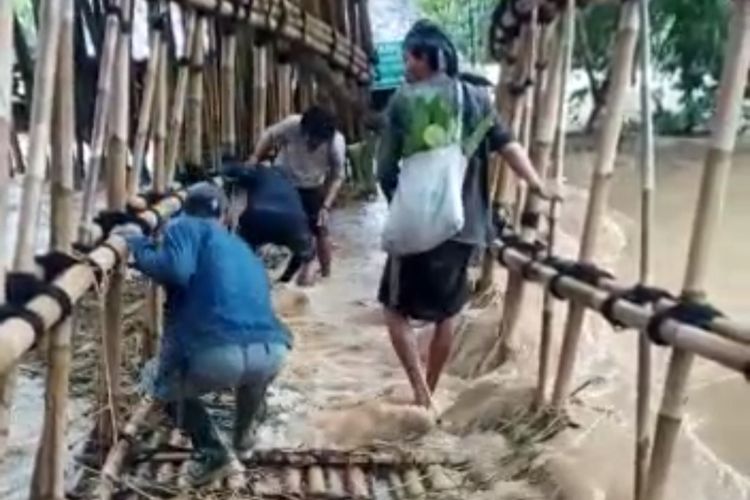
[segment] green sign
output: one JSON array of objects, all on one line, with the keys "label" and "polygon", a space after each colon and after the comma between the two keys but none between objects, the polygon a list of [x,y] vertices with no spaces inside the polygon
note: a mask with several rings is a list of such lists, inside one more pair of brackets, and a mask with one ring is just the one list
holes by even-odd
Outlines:
[{"label": "green sign", "polygon": [[378,90],[389,89],[398,87],[403,80],[404,74],[404,66],[402,52],[402,41],[375,44],[378,57],[378,62],[375,68],[375,80],[373,85],[373,89]]}]

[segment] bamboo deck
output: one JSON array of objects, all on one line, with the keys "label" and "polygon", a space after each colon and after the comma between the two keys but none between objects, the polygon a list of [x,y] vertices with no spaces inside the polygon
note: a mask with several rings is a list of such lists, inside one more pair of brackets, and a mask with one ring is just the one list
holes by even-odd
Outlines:
[{"label": "bamboo deck", "polygon": [[[187,486],[185,474],[192,451],[188,440],[178,431],[172,430],[150,404],[144,403],[135,410],[117,445],[110,450],[104,469],[95,477],[89,474],[89,481],[82,481],[73,496],[82,498],[119,499],[156,498],[232,498],[265,499],[353,499],[395,500],[409,498],[460,498],[459,489],[463,482],[462,469],[465,464],[448,456],[373,448],[358,450],[261,448],[241,464],[235,463],[233,472],[226,478],[196,490]],[[222,413],[229,412],[230,408],[219,408]]]}]

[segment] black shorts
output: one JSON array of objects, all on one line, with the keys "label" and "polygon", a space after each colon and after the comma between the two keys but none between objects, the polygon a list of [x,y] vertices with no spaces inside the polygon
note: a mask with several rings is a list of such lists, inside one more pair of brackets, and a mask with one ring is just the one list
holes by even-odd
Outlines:
[{"label": "black shorts", "polygon": [[249,208],[240,216],[238,231],[239,235],[255,250],[266,244],[272,244],[288,248],[294,255],[306,262],[312,260],[314,256],[314,249],[311,235],[304,219],[284,213]]},{"label": "black shorts", "polygon": [[391,286],[391,278],[392,258],[388,258],[380,283],[378,299],[385,307],[398,312],[405,317],[422,321],[437,322],[442,321],[458,314],[467,302],[470,294],[467,273],[468,266],[474,247],[463,243],[448,241],[427,252],[399,258],[396,288],[397,296],[393,297]]},{"label": "black shorts", "polygon": [[321,185],[320,187],[310,188],[298,188],[298,191],[303,207],[308,219],[308,226],[312,234],[318,237],[325,228],[321,228],[318,224],[319,213],[323,207],[325,200],[325,193],[324,189]]}]

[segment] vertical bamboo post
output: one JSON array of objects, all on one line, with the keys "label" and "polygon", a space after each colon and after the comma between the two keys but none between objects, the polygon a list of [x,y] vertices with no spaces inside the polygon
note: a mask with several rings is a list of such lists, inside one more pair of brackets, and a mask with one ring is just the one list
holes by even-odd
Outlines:
[{"label": "vertical bamboo post", "polygon": [[[560,94],[561,71],[564,54],[564,43],[559,43],[555,50],[549,83],[546,87],[535,124],[534,137],[531,149],[531,160],[542,179],[546,178],[549,166],[555,132],[557,123]],[[513,337],[523,304],[525,285],[524,277],[519,273],[510,273],[501,322],[497,348],[497,359],[502,359],[512,344]],[[543,202],[537,195],[530,194],[526,199],[520,220],[521,224],[521,236],[525,242],[533,242],[537,235]],[[532,109],[527,106],[527,113]],[[527,95],[527,101],[532,100]]]},{"label": "vertical bamboo post", "polygon": [[[34,74],[33,100],[31,109],[28,163],[24,181],[20,212],[18,233],[13,264],[13,270],[23,272],[33,272],[35,267],[34,255],[37,238],[37,233],[50,132],[50,127],[61,19],[61,5],[53,0],[47,0],[39,5],[40,18],[39,31],[40,36]],[[0,440],[5,439],[9,433],[10,415],[17,373],[15,367],[0,377]],[[6,443],[0,442],[0,457],[4,455]]]},{"label": "vertical bamboo post", "polygon": [[[118,42],[115,67],[117,77],[113,82],[113,100],[110,133],[107,160],[107,204],[110,210],[125,210],[127,201],[127,168],[130,114],[130,88],[131,0],[122,0],[122,18],[121,35]],[[119,419],[121,350],[122,335],[123,295],[125,276],[125,266],[122,262],[112,273],[105,297],[105,321],[102,337],[103,347],[102,392],[99,396],[101,411],[98,425],[102,448],[106,450],[106,443],[116,443]]]},{"label": "vertical bamboo post", "polygon": [[139,111],[133,154],[133,163],[128,181],[128,195],[133,196],[138,193],[142,169],[144,165],[148,142],[148,136],[151,125],[152,111],[157,84],[157,72],[160,63],[163,25],[161,21],[154,22],[152,38],[150,42],[149,57],[145,78],[145,85]]},{"label": "vertical bamboo post", "polygon": [[[69,253],[72,249],[75,231],[74,204],[74,84],[73,38],[74,20],[74,0],[61,0],[62,20],[58,59],[57,88],[54,105],[52,136],[51,201],[51,246],[53,250]],[[66,437],[69,378],[71,366],[71,352],[72,318],[67,318],[51,332],[48,353],[48,368],[46,374],[46,386],[44,423],[35,461],[31,498],[61,500],[65,499],[64,480],[67,446]]]},{"label": "vertical bamboo post", "polygon": [[[90,227],[94,214],[101,167],[107,136],[107,125],[110,117],[111,95],[111,89],[114,71],[115,54],[118,40],[120,35],[118,30],[119,20],[118,13],[113,10],[106,18],[104,42],[103,42],[97,86],[97,92],[91,136],[91,149],[87,167],[81,216],[79,230],[79,239],[88,240]],[[113,5],[119,7],[122,1],[115,1]]]},{"label": "vertical bamboo post", "polygon": [[186,126],[186,165],[191,168],[202,168],[203,162],[202,137],[202,121],[204,86],[203,69],[205,58],[205,53],[203,41],[207,22],[205,16],[199,16],[195,36],[195,45],[191,54],[190,65],[190,75],[188,87]]},{"label": "vertical bamboo post", "polygon": [[236,70],[237,48],[237,36],[232,26],[227,33],[223,36],[221,59],[221,84],[222,88],[221,97],[222,110],[221,115],[222,147],[225,153],[232,155],[236,154],[237,143],[236,120]]},{"label": "vertical bamboo post", "polygon": [[[537,79],[537,63],[540,52],[540,41],[543,32],[538,25],[538,15],[539,7],[535,6],[531,12],[531,18],[528,25],[528,52],[524,61],[526,66],[524,86],[528,87],[524,91],[519,119],[521,124],[520,129],[520,137],[521,143],[527,150],[531,150],[535,98],[536,90],[540,83]],[[521,217],[526,198],[527,190],[526,182],[520,181],[516,183],[516,194],[513,218],[515,227],[520,227]]]},{"label": "vertical bamboo post", "polygon": [[190,62],[192,55],[195,51],[197,42],[198,26],[197,17],[194,11],[190,10],[187,14],[186,25],[186,55],[181,59],[177,75],[169,123],[169,135],[167,143],[166,162],[166,181],[167,185],[171,184],[175,171],[180,145],[180,140],[182,136],[187,92],[190,73]]},{"label": "vertical bamboo post", "polygon": [[[568,84],[571,71],[575,39],[575,23],[576,7],[575,0],[567,0],[562,25],[562,47],[563,59],[560,73],[557,126],[555,131],[554,148],[554,158],[552,164],[552,175],[558,189],[562,189],[565,157],[566,137],[568,121]],[[534,400],[534,407],[539,408],[545,404],[550,359],[552,332],[554,317],[554,300],[549,289],[545,289],[543,299],[543,306],[541,322],[541,334],[539,350],[539,361],[537,383]],[[551,256],[555,254],[557,239],[557,228],[560,216],[561,204],[559,200],[551,200],[549,207],[549,220],[547,240],[547,255]]]},{"label": "vertical bamboo post", "polygon": [[[723,204],[731,168],[731,156],[735,146],[742,107],[742,102],[750,68],[750,0],[735,0],[717,100],[717,108],[713,119],[712,130],[694,222],[692,237],[682,295],[688,300],[699,301],[703,299],[710,257],[719,223],[723,214]],[[661,406],[657,422],[645,496],[645,500],[660,500],[664,497],[675,444],[680,429],[686,398],[687,382],[695,354],[674,347],[671,353]]]},{"label": "vertical bamboo post", "polygon": [[[166,164],[166,143],[168,115],[168,88],[169,54],[167,40],[162,40],[159,50],[160,51],[154,111],[154,129],[152,146],[154,153],[154,162],[153,191],[158,194],[162,194],[167,191]],[[158,341],[162,334],[163,305],[163,294],[161,288],[153,282],[149,288],[148,303],[148,328],[144,335],[144,339],[142,347],[142,353],[144,360],[149,359],[156,354]]]},{"label": "vertical bamboo post", "polygon": [[[500,78],[495,90],[495,99],[497,111],[503,120],[510,124],[513,120],[512,114],[515,107],[514,100],[510,89],[514,81],[513,65],[516,59],[515,53],[519,46],[517,42],[508,48],[508,54],[504,59],[503,67]],[[492,160],[494,176],[491,180],[489,197],[493,211],[499,209],[499,206],[507,207],[512,179],[507,165],[500,156],[496,155]],[[480,278],[477,285],[476,293],[482,293],[491,289],[493,285],[495,264],[495,255],[489,247],[485,252],[483,258]]]},{"label": "vertical bamboo post", "polygon": [[[639,277],[641,284],[648,285],[652,282],[652,237],[654,218],[655,165],[654,154],[653,125],[651,93],[651,61],[649,0],[639,0],[639,18],[641,26],[640,36],[641,102],[641,145],[640,155],[641,177],[641,226]],[[647,332],[641,331],[638,339],[635,455],[634,484],[634,500],[642,500],[645,493],[645,487],[648,470],[648,457],[650,444],[649,420],[651,392],[651,347]]]},{"label": "vertical bamboo post", "polygon": [[268,109],[267,104],[267,75],[268,64],[265,47],[256,47],[253,51],[253,130],[253,143],[257,142],[266,126]]},{"label": "vertical bamboo post", "polygon": [[[581,244],[578,257],[580,261],[588,262],[594,259],[597,241],[607,206],[617,148],[622,125],[622,117],[630,78],[637,39],[638,21],[638,4],[633,0],[628,0],[622,4],[613,60],[612,80],[608,90],[608,107],[603,122],[603,127],[598,140],[596,160],[588,203]],[[585,317],[585,308],[580,305],[571,303],[568,310],[563,343],[552,400],[553,407],[561,409],[567,397],[574,369],[579,340]]]},{"label": "vertical bamboo post", "polygon": [[[13,82],[12,77],[13,55],[13,2],[7,0],[0,3],[0,302],[4,303],[6,299],[5,294],[6,269],[7,263],[6,244],[9,233],[7,224],[10,171],[10,161],[11,146],[10,141],[12,125],[12,90]],[[7,444],[11,401],[9,397],[12,393],[3,391],[0,395],[0,460],[4,454]],[[0,383],[4,382],[5,374],[1,374]]]}]

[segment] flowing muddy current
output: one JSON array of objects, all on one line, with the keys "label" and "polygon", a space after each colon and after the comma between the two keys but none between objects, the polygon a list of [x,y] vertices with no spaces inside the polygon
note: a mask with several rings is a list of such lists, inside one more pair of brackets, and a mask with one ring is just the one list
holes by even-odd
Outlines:
[{"label": "flowing muddy current", "polygon": [[[500,299],[482,309],[468,309],[462,318],[455,354],[435,400],[444,412],[441,428],[436,428],[424,412],[408,405],[410,390],[389,343],[375,297],[384,257],[379,250],[379,234],[386,208],[382,201],[338,210],[334,216],[335,264],[333,277],[306,291],[292,287],[275,291],[277,306],[294,332],[296,349],[269,397],[269,420],[261,429],[259,446],[394,446],[456,453],[470,458],[469,483],[456,484],[461,498],[496,500],[557,498],[560,491],[570,500],[602,499],[629,500],[632,476],[635,351],[636,339],[632,331],[614,335],[607,325],[593,315],[589,318],[580,353],[576,385],[582,388],[571,402],[571,415],[578,426],[533,449],[515,447],[528,436],[522,421],[514,421],[514,412],[528,402],[528,390],[535,373],[541,297],[538,287],[529,286],[528,301],[519,329],[518,357],[495,373],[473,382],[465,378],[496,336]],[[670,500],[750,500],[750,456],[745,445],[750,437],[750,392],[742,379],[708,363],[698,363],[692,381],[687,421],[681,437],[669,493]],[[658,281],[678,291],[705,149],[698,141],[661,141],[659,149],[656,268]],[[750,200],[744,194],[750,186],[750,151],[745,147],[736,157],[725,222],[719,235],[709,291],[716,303],[736,318],[747,313],[746,285],[750,270],[743,258],[750,248],[746,231]],[[632,154],[623,154],[618,160],[610,217],[599,247],[602,262],[622,276],[634,277],[637,250],[637,172]],[[26,498],[32,458],[41,424],[42,380],[23,378],[14,415],[11,457],[0,466],[0,498]],[[584,190],[571,188],[562,225],[561,252],[574,256],[585,207]],[[568,162],[571,184],[582,188],[588,181],[593,155],[587,148],[574,146]],[[558,344],[566,307],[558,303],[555,329]],[[657,404],[664,371],[659,368],[655,383],[654,408]],[[500,291],[504,286],[505,272],[498,268],[496,276]],[[655,354],[658,366],[667,358],[665,350]],[[417,325],[415,335],[427,336]],[[80,409],[70,414],[73,422]]]}]

